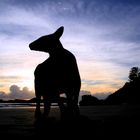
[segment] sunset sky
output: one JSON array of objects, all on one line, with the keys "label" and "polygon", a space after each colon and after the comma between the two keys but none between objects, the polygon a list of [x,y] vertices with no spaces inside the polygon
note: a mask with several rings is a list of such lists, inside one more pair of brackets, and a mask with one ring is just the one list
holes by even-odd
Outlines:
[{"label": "sunset sky", "polygon": [[0,98],[29,98],[34,96],[34,77],[33,73],[36,66],[40,63],[47,59],[49,55],[47,53],[32,51],[28,48],[29,43],[41,36],[52,33],[61,26],[64,26],[64,33],[60,40],[65,48],[69,50],[76,56],[82,81],[82,85],[81,90],[86,93],[90,92],[96,95],[107,95],[122,87],[125,82],[128,81],[128,76],[130,68],[134,66],[140,66],[140,0],[65,0],[0,0],[0,73]]}]

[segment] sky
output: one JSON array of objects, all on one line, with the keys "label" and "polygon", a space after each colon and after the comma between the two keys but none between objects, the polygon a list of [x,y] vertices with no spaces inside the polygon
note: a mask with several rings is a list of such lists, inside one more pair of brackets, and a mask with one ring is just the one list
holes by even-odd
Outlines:
[{"label": "sky", "polygon": [[121,88],[128,79],[128,75],[132,66],[140,66],[140,26],[140,0],[68,0],[0,0],[0,73],[0,98],[30,98],[34,96],[34,71],[37,65],[49,57],[47,53],[32,51],[29,48],[29,43],[41,36],[53,33],[61,26],[64,26],[64,33],[60,39],[64,48],[72,52],[76,57],[82,82],[81,90],[81,94],[90,93],[100,98],[104,98],[108,95]]}]

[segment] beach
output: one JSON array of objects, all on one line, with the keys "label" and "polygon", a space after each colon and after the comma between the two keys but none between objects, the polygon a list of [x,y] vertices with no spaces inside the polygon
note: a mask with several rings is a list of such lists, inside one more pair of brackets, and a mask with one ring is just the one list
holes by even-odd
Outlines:
[{"label": "beach", "polygon": [[35,120],[34,118],[34,114],[35,108],[33,107],[27,107],[0,109],[0,136],[2,137],[15,138],[32,137],[30,138],[37,137],[53,137],[58,136],[63,137],[66,133],[68,137],[71,137],[77,135],[82,136],[92,136],[97,138],[104,137],[127,137],[125,136],[134,137],[138,137],[140,121],[139,122],[140,116],[140,105],[129,105],[123,104],[125,105],[109,105],[103,106],[105,105],[91,106],[80,106],[80,113],[81,115],[78,119],[74,120],[66,120],[62,121],[60,115],[60,111],[58,107],[52,107],[50,112],[49,119],[47,120]]}]

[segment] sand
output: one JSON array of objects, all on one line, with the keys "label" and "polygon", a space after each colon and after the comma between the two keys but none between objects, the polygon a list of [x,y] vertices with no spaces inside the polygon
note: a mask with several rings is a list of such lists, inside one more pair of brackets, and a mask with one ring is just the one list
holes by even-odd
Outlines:
[{"label": "sand", "polygon": [[1,137],[16,138],[23,138],[27,137],[30,138],[51,137],[55,137],[60,138],[58,137],[72,138],[76,136],[83,136],[95,138],[110,138],[108,137],[119,138],[124,137],[124,138],[128,137],[132,137],[134,140],[134,137],[140,137],[139,135],[140,117],[140,105],[127,105],[123,104],[125,105],[103,106],[84,106],[80,107],[80,111],[81,117],[77,119],[73,120],[62,120],[61,121],[59,108],[52,108],[48,119],[47,120],[43,119],[35,120],[34,117],[34,112],[35,108],[22,108],[4,109],[0,109],[0,135]]}]

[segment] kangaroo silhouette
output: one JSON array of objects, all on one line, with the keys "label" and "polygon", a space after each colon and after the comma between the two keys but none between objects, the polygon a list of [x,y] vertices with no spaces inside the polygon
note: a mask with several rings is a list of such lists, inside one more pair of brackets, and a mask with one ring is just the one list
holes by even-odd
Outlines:
[{"label": "kangaroo silhouette", "polygon": [[[37,117],[40,113],[41,115],[40,107],[41,97],[43,97],[44,107],[44,115],[47,116],[49,115],[51,104],[55,98],[57,101],[61,112],[61,116],[64,111],[65,111],[72,115],[79,115],[79,110],[78,101],[81,84],[81,81],[79,72],[76,59],[74,55],[69,51],[63,48],[63,47],[59,39],[62,36],[64,29],[63,25],[61,27],[54,32],[54,33],[47,35],[41,37],[29,44],[29,49],[37,51],[41,51],[49,53],[49,58],[48,58],[42,63],[37,66],[34,72],[35,78],[35,88],[36,104],[35,117]],[[66,107],[61,100],[60,95],[62,93],[66,95]]]}]

